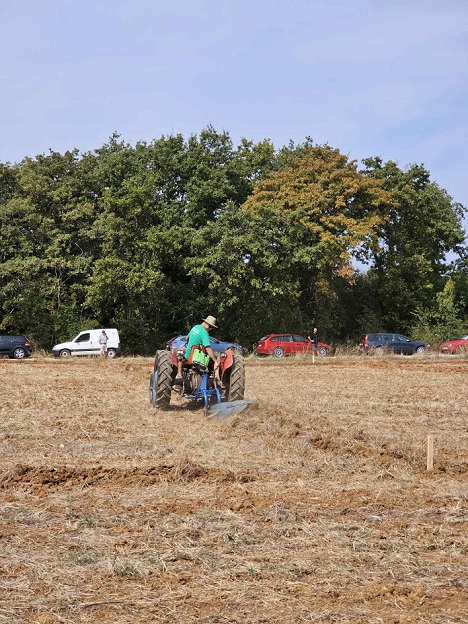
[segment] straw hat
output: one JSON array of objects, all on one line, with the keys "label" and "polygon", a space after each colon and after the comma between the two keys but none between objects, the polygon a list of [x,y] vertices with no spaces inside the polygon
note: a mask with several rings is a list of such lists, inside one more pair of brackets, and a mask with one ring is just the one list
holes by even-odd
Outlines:
[{"label": "straw hat", "polygon": [[214,328],[217,328],[216,322],[216,318],[213,316],[208,316],[202,320]]}]

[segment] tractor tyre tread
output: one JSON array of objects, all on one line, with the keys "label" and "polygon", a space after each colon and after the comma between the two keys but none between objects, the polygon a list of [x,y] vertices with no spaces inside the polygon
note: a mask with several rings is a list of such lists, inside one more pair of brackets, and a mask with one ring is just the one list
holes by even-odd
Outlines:
[{"label": "tractor tyre tread", "polygon": [[170,404],[172,380],[172,367],[171,354],[167,351],[161,350],[156,352],[154,370],[157,383],[154,396],[155,400],[154,404],[156,408],[163,409],[168,409]]},{"label": "tractor tyre tread", "polygon": [[245,391],[245,366],[244,359],[239,353],[233,353],[233,364],[231,370],[229,381],[229,386],[227,400],[232,401],[243,400]]}]

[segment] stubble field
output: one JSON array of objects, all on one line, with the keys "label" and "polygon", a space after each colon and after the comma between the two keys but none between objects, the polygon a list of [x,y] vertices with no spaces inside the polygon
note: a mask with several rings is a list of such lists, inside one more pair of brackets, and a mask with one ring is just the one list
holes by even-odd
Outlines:
[{"label": "stubble field", "polygon": [[[0,362],[0,624],[91,623],[95,624],[192,623],[454,623],[468,622],[468,358],[407,357],[394,356],[381,359],[361,357],[270,361],[246,361],[246,397],[257,399],[253,409],[218,423],[206,421],[203,410],[188,409],[180,400],[171,412],[157,413],[148,402],[148,384],[153,362],[147,359]],[[434,471],[426,470],[426,443],[429,432],[435,439]]]}]

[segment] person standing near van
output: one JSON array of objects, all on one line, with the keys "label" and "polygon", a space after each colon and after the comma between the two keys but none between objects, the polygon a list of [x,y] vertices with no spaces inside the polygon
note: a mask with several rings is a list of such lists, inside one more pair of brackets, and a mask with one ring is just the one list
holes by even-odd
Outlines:
[{"label": "person standing near van", "polygon": [[102,332],[100,336],[99,337],[99,342],[101,350],[100,352],[101,356],[107,357],[107,347],[108,337],[104,329]]}]

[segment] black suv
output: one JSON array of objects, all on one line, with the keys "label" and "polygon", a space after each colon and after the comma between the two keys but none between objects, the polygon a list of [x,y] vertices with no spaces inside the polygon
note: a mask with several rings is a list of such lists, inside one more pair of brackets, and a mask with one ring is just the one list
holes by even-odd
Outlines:
[{"label": "black suv", "polygon": [[31,346],[29,341],[24,336],[10,335],[0,335],[0,356],[8,356],[13,359],[23,359],[31,354]]},{"label": "black suv", "polygon": [[369,333],[364,336],[363,347],[365,353],[369,354],[382,355],[387,352],[399,353],[400,354],[410,355],[415,353],[422,354],[431,346],[424,342],[414,340],[404,335],[392,333]]}]

